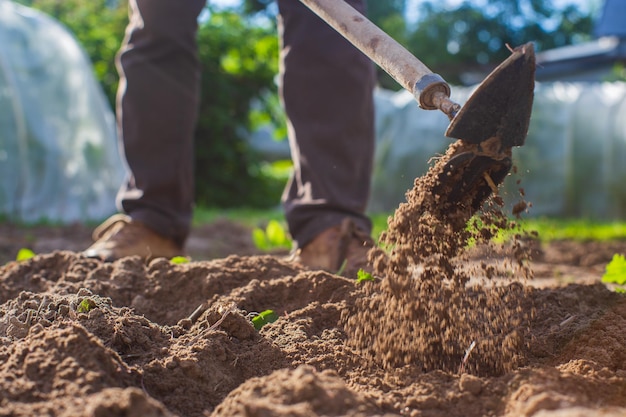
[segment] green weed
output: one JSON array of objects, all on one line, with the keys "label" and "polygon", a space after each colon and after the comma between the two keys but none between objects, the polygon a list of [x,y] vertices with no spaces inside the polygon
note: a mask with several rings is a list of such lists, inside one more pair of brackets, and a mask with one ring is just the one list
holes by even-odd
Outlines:
[{"label": "green weed", "polygon": [[21,261],[27,260],[33,258],[36,254],[31,250],[27,248],[21,248],[18,252],[16,257],[16,261],[20,262]]},{"label": "green weed", "polygon": [[183,264],[191,262],[189,261],[191,260],[187,257],[181,256],[176,256],[172,258],[171,257],[170,262],[173,264]]},{"label": "green weed", "polygon": [[368,281],[373,281],[375,280],[374,276],[370,273],[362,269],[359,269],[357,273],[357,283],[360,283]]},{"label": "green weed", "polygon": [[272,310],[266,310],[256,315],[253,319],[252,317],[252,322],[254,326],[257,331],[261,329],[266,324],[275,322],[279,318],[277,314]]},{"label": "green weed", "polygon": [[84,298],[78,306],[77,308],[77,312],[80,313],[87,313],[93,309],[97,307],[96,303],[92,300],[88,298]]},{"label": "green weed", "polygon": [[616,290],[618,292],[626,293],[626,260],[624,256],[625,255],[615,254],[612,259],[606,267],[606,271],[602,278],[602,282],[606,283],[615,284],[617,285]]},{"label": "green weed", "polygon": [[270,220],[264,230],[258,227],[253,229],[252,234],[252,239],[256,247],[261,250],[266,251],[274,249],[284,248],[289,249],[292,244],[291,239],[282,224],[276,220]]}]

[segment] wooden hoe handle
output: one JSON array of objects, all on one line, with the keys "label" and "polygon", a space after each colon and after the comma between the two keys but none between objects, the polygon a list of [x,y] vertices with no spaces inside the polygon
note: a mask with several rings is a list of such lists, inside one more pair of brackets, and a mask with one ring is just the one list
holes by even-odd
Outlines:
[{"label": "wooden hoe handle", "polygon": [[438,109],[444,112],[451,120],[461,107],[449,99],[450,88],[443,78],[431,70],[396,41],[370,21],[362,14],[342,0],[299,0],[383,69],[403,87],[414,95],[421,108],[428,110]]}]

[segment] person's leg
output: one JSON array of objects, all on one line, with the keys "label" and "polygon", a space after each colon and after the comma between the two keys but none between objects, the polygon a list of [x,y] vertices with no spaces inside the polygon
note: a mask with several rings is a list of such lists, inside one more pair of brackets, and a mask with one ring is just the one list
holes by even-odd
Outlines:
[{"label": "person's leg", "polygon": [[181,246],[189,233],[193,201],[193,137],[199,100],[200,71],[196,45],[197,18],[205,4],[204,0],[130,0],[132,14],[125,41],[119,55],[119,66],[121,77],[118,99],[118,112],[121,141],[129,169],[129,178],[118,194],[118,207],[133,219],[143,223],[161,235],[171,239]]},{"label": "person's leg", "polygon": [[[374,148],[374,115],[372,94],[375,82],[374,67],[370,60],[334,30],[298,1],[279,0],[279,27],[281,38],[281,93],[288,119],[289,137],[295,171],[282,197],[289,229],[298,247],[304,247],[321,233],[331,227],[340,225],[345,218],[351,219],[358,230],[368,236],[371,231],[371,222],[364,214],[369,196]],[[360,11],[364,11],[364,1],[352,0],[351,4]]]},{"label": "person's leg", "polygon": [[[192,216],[193,196],[193,140],[199,100],[200,67],[197,52],[197,18],[204,6],[206,0],[130,0],[130,18],[125,39],[118,56],[118,69],[120,73],[117,108],[120,145],[128,165],[128,178],[118,193],[118,209],[130,216],[130,221],[145,226],[166,244],[181,249],[188,235]],[[118,249],[120,254],[141,250],[141,241],[138,247],[132,241],[124,248],[126,236],[118,237],[118,241],[90,248],[93,255],[109,258],[119,257],[114,253],[109,253],[111,248]],[[141,240],[141,236],[131,236],[132,240]]]}]

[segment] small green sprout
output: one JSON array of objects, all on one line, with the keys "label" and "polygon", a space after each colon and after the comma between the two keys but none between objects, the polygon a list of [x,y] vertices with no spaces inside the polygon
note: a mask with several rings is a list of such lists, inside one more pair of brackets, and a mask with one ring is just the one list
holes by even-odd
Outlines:
[{"label": "small green sprout", "polygon": [[18,252],[16,257],[16,261],[20,262],[21,261],[27,260],[33,258],[36,254],[31,250],[27,248],[21,248]]},{"label": "small green sprout", "polygon": [[171,257],[170,262],[173,264],[183,264],[191,262],[189,261],[191,260],[187,257],[181,256],[176,256],[172,258]]},{"label": "small green sprout", "polygon": [[253,318],[252,317],[252,322],[256,330],[260,330],[266,324],[275,322],[279,318],[277,314],[272,310],[265,310]]},{"label": "small green sprout", "polygon": [[375,280],[374,276],[370,273],[362,269],[359,269],[357,273],[357,283],[361,283],[367,281],[373,281]]},{"label": "small green sprout", "polygon": [[282,224],[275,220],[270,220],[264,230],[260,228],[255,228],[252,232],[252,238],[255,245],[259,250],[267,251],[278,248],[291,248],[291,240]]},{"label": "small green sprout", "polygon": [[77,312],[80,313],[87,313],[93,309],[97,307],[96,303],[92,300],[88,298],[84,298],[78,306],[77,308]]},{"label": "small green sprout", "polygon": [[609,264],[607,264],[605,273],[602,277],[602,282],[606,283],[617,284],[616,292],[626,292],[626,259],[623,255],[615,254]]}]

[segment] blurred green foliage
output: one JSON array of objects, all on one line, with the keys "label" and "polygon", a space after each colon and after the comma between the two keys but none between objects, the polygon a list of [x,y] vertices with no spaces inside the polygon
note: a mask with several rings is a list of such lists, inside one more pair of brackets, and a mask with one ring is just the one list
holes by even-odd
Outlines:
[{"label": "blurred green foliage", "polygon": [[285,226],[280,222],[276,220],[269,220],[265,228],[257,227],[252,230],[252,239],[255,246],[257,248],[264,251],[270,251],[274,249],[290,249],[292,246],[292,241]]},{"label": "blurred green foliage", "polygon": [[[230,11],[212,12],[200,28],[198,38],[200,59],[202,63],[202,74],[201,101],[196,138],[195,176],[196,180],[196,201],[202,205],[225,207],[241,206],[268,207],[277,205],[285,182],[264,174],[262,157],[254,152],[245,138],[248,132],[264,123],[271,122],[279,126],[283,126],[282,113],[276,111],[276,87],[274,79],[278,71],[278,41],[273,20],[263,20],[254,24],[238,13]],[[254,111],[250,110],[252,101],[256,102]]]},{"label": "blurred green foliage", "polygon": [[593,21],[591,15],[582,11],[579,7],[572,4],[556,6],[550,0],[486,0],[481,3],[464,1],[457,7],[450,10],[444,2],[428,0],[421,3],[419,17],[415,28],[407,36],[406,47],[452,84],[461,83],[463,72],[489,70],[510,55],[507,46],[515,47],[532,41],[538,51],[559,47],[590,38]]},{"label": "blurred green foliage", "polygon": [[563,240],[588,241],[586,240],[599,241],[622,240],[626,239],[626,222],[620,221],[601,221],[582,218],[575,218],[569,219],[559,218],[532,218],[518,221],[524,231],[536,231],[538,236],[542,241]]},{"label": "blurred green foliage", "polygon": [[626,67],[623,63],[619,62],[621,63],[616,63],[613,68],[610,75],[607,77],[605,81],[613,82],[618,81],[622,81],[622,82],[626,81]]}]

